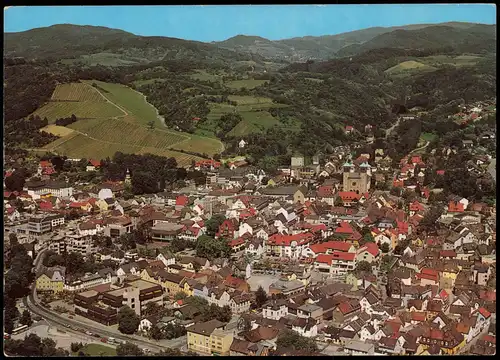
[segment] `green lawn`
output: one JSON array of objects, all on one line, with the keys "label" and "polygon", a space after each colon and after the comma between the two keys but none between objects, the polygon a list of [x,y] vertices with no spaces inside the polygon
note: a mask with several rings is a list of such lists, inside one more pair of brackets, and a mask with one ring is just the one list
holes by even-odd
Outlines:
[{"label": "green lawn", "polygon": [[249,79],[245,80],[237,80],[226,83],[225,85],[230,88],[235,89],[239,89],[243,88],[252,89],[256,87],[260,86],[268,82],[268,80],[262,80]]},{"label": "green lawn", "polygon": [[196,73],[190,75],[191,78],[195,80],[205,81],[216,82],[220,82],[221,80],[221,76],[217,75],[210,74],[203,70],[196,70]]},{"label": "green lawn", "polygon": [[[83,351],[86,355],[91,356],[117,356],[116,349],[112,347],[100,344],[96,344],[92,343],[92,344],[85,344],[81,351]],[[73,353],[73,355],[78,356],[78,351],[77,353]]]},{"label": "green lawn", "polygon": [[436,134],[432,133],[422,133],[420,137],[422,139],[425,141],[430,141],[434,140],[437,136]]}]

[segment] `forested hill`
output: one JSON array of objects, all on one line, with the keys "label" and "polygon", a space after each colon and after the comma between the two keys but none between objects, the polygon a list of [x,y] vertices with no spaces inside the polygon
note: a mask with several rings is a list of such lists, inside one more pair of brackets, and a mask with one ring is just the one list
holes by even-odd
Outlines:
[{"label": "forested hill", "polygon": [[451,26],[438,25],[416,30],[396,30],[379,35],[368,41],[361,44],[356,44],[344,47],[338,51],[337,56],[342,57],[350,56],[362,53],[370,50],[384,48],[417,49],[424,50],[435,49],[450,48],[459,53],[479,53],[496,52],[496,25],[489,25],[477,24],[467,28],[459,28]]},{"label": "forested hill", "polygon": [[419,24],[391,27],[374,27],[335,35],[315,36],[309,36],[273,41],[259,37],[239,35],[217,43],[220,47],[257,54],[274,59],[285,59],[291,61],[312,60],[322,60],[358,54],[371,49],[391,47],[415,49],[440,47],[464,43],[469,44],[475,43],[484,48],[483,41],[489,49],[492,44],[491,39],[495,39],[496,26],[461,22],[449,22],[438,24]]},{"label": "forested hill", "polygon": [[259,55],[240,53],[211,44],[174,38],[156,36],[152,37],[139,36],[120,30],[103,27],[60,24],[21,32],[4,34],[4,57],[23,57],[29,59],[42,59],[46,58],[61,59],[91,59],[98,63],[103,58],[111,58],[116,59],[116,65],[125,65],[147,63],[154,61],[179,59],[225,61],[246,61],[251,60],[259,62],[263,60]]}]

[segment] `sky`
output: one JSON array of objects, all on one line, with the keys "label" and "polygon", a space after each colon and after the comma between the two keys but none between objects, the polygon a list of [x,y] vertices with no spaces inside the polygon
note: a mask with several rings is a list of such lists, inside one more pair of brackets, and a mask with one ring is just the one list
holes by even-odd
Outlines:
[{"label": "sky", "polygon": [[103,26],[124,30],[138,35],[149,36],[165,36],[206,42],[223,40],[239,34],[260,36],[272,40],[276,40],[295,37],[330,35],[378,26],[386,27],[403,25],[455,21],[496,24],[496,6],[492,4],[377,4],[375,5],[237,5],[147,6],[13,6],[4,8],[4,32],[15,32],[64,23],[83,25]]}]

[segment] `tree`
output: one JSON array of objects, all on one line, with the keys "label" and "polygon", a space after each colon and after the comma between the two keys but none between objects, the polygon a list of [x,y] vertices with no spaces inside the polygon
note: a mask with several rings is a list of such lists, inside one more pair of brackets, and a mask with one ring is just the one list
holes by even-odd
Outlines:
[{"label": "tree", "polygon": [[77,353],[78,352],[83,348],[83,344],[80,342],[81,343],[73,342],[75,343],[71,343],[71,350],[73,353]]},{"label": "tree", "polygon": [[255,299],[257,307],[260,308],[267,302],[268,298],[268,297],[265,291],[262,286],[259,286],[256,292]]},{"label": "tree", "polygon": [[177,348],[174,349],[170,348],[165,348],[159,351],[158,356],[171,357],[183,356],[182,352]]},{"label": "tree", "polygon": [[339,196],[337,196],[336,200],[335,198],[334,206],[339,207],[343,206],[343,201],[341,197]]},{"label": "tree", "polygon": [[196,244],[196,254],[200,257],[204,257],[210,259],[221,257],[229,257],[231,250],[226,239],[215,239],[211,237],[206,235],[202,235],[197,239]]},{"label": "tree", "polygon": [[443,212],[443,206],[439,203],[434,206],[432,206],[430,210],[426,213],[419,224],[419,227],[425,230],[427,230],[435,228],[437,220],[439,219]]},{"label": "tree", "polygon": [[125,334],[134,334],[137,330],[140,323],[140,319],[138,315],[131,308],[127,306],[123,306],[119,311],[117,315],[118,325],[118,330]]},{"label": "tree", "polygon": [[177,300],[181,300],[186,299],[187,296],[185,292],[181,291],[178,292],[174,295],[174,299]]},{"label": "tree", "polygon": [[390,249],[389,244],[385,242],[386,243],[384,243],[380,246],[380,250],[384,253],[388,253]]},{"label": "tree", "polygon": [[363,236],[361,240],[360,238],[359,244],[362,245],[366,244],[367,243],[373,243],[376,241],[371,233],[372,232],[366,232]]},{"label": "tree", "polygon": [[372,271],[372,267],[370,263],[366,261],[359,261],[361,262],[357,263],[356,270],[359,271],[371,272]]},{"label": "tree", "polygon": [[205,223],[207,230],[207,235],[211,236],[215,236],[215,235],[218,230],[220,226],[226,219],[226,217],[222,214],[215,214]]},{"label": "tree", "polygon": [[162,332],[156,324],[153,324],[149,330],[149,334],[151,338],[155,340],[159,340],[163,338],[163,334]]},{"label": "tree", "polygon": [[310,352],[317,352],[318,350],[317,345],[314,339],[305,337],[294,331],[288,329],[280,333],[276,342],[277,348],[292,348],[296,350],[302,350]]},{"label": "tree", "polygon": [[147,303],[143,311],[143,315],[146,316],[157,315],[162,309],[159,305],[153,302]]},{"label": "tree", "polygon": [[31,325],[33,322],[31,318],[30,312],[28,310],[24,310],[20,319],[19,322],[23,325],[31,326]]},{"label": "tree", "polygon": [[10,175],[11,176],[5,178],[5,187],[10,191],[22,191],[26,181],[26,175],[24,170],[23,169],[19,169],[15,171]]},{"label": "tree", "polygon": [[126,344],[121,344],[116,347],[116,352],[118,356],[140,356],[144,355],[143,351],[136,345],[132,343],[128,342],[124,343]]}]

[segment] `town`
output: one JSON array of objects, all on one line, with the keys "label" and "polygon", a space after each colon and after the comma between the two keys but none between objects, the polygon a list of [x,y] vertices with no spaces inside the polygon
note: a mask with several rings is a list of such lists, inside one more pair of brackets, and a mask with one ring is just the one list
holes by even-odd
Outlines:
[{"label": "town", "polygon": [[[34,327],[57,328],[56,335],[68,339],[74,352],[84,345],[70,340],[97,341],[113,345],[134,344],[140,354],[190,355],[418,355],[461,354],[490,355],[495,353],[496,286],[496,224],[495,197],[461,196],[457,176],[472,175],[486,196],[495,192],[495,142],[496,130],[480,122],[494,102],[474,104],[450,116],[469,129],[467,137],[440,148],[426,149],[431,141],[423,139],[416,150],[395,161],[381,147],[365,153],[366,144],[374,144],[370,126],[359,131],[366,133],[359,145],[341,146],[309,158],[298,154],[291,157],[289,167],[280,167],[272,175],[249,163],[243,158],[194,161],[184,172],[183,180],[156,193],[133,194],[134,172],[123,167],[124,179],[99,181],[110,160],[41,158],[22,155],[6,157],[4,183],[5,286],[7,295],[4,338],[21,338]],[[84,180],[68,182],[66,173],[77,167]],[[416,114],[403,114],[400,121],[414,121]],[[461,164],[463,173],[452,175],[455,164]],[[17,279],[25,273],[31,284]],[[348,125],[346,133],[357,130]]]}]

